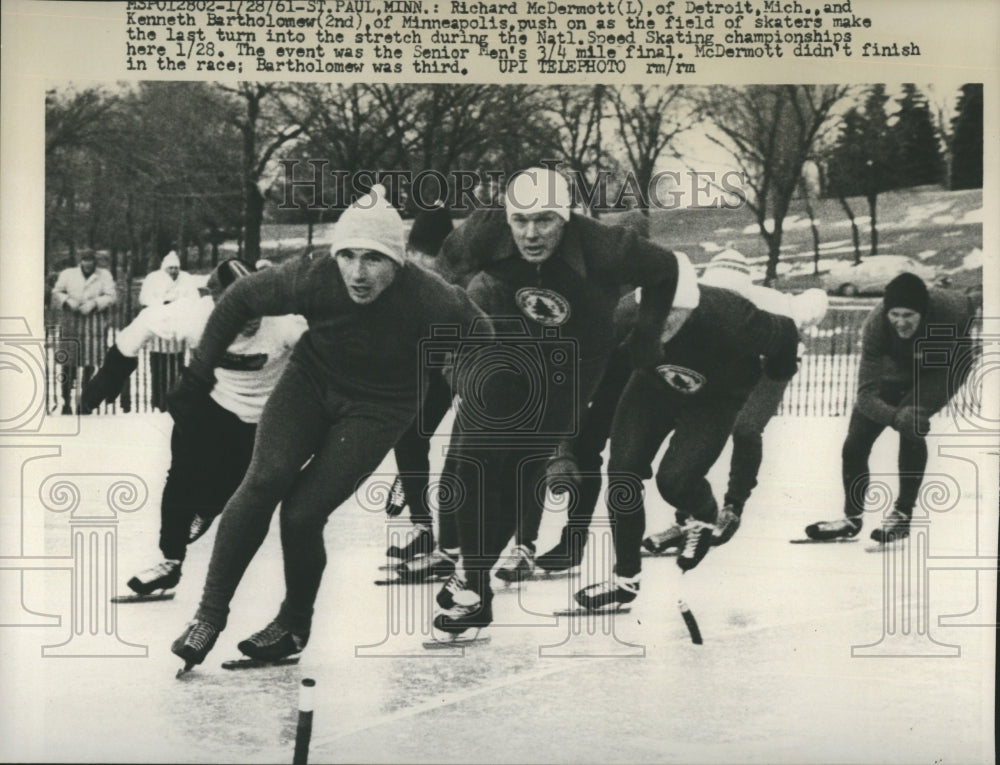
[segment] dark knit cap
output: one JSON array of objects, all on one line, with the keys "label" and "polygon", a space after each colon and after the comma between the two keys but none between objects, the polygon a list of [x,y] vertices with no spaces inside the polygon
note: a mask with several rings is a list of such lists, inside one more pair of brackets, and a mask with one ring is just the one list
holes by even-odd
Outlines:
[{"label": "dark knit cap", "polygon": [[445,239],[453,229],[453,225],[450,212],[444,204],[439,199],[431,209],[422,209],[416,216],[408,238],[408,247],[431,256],[437,255]]},{"label": "dark knit cap", "polygon": [[211,294],[216,295],[220,294],[236,280],[251,273],[254,270],[241,260],[236,258],[232,258],[220,262],[210,276],[207,285]]},{"label": "dark knit cap", "polygon": [[886,287],[884,297],[884,306],[886,311],[895,308],[900,307],[912,310],[922,315],[926,314],[929,301],[929,295],[925,283],[916,275],[909,273],[903,273],[893,279]]}]

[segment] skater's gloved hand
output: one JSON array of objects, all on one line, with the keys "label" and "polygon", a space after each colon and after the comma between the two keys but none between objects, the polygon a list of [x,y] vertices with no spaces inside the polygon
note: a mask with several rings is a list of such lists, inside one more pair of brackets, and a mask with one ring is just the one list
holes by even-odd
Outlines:
[{"label": "skater's gloved hand", "polygon": [[198,371],[198,365],[192,361],[192,366],[186,367],[179,381],[167,397],[168,410],[177,425],[183,428],[192,424],[199,419],[199,414],[207,401],[208,396],[214,385],[214,379]]},{"label": "skater's gloved hand", "polygon": [[660,358],[660,328],[639,323],[633,328],[627,340],[628,349],[632,365],[634,369],[650,368],[656,365]]},{"label": "skater's gloved hand", "polygon": [[902,406],[896,412],[893,420],[892,427],[899,432],[903,438],[919,439],[928,433],[930,428],[928,415],[922,408],[914,406]]},{"label": "skater's gloved hand", "polygon": [[575,457],[565,446],[560,446],[556,451],[555,455],[549,459],[546,469],[546,480],[548,488],[554,496],[560,496],[568,491],[572,493],[578,490],[582,482],[579,466]]},{"label": "skater's gloved hand", "polygon": [[137,366],[137,359],[133,357],[126,357],[119,351],[116,345],[112,345],[107,352],[104,363],[92,379],[84,385],[81,397],[82,406],[87,409],[95,409],[101,402],[111,403],[117,398],[129,377]]},{"label": "skater's gloved hand", "polygon": [[773,355],[766,358],[763,367],[764,373],[769,379],[778,381],[789,380],[795,375],[798,369],[799,359],[796,346],[794,347]]}]

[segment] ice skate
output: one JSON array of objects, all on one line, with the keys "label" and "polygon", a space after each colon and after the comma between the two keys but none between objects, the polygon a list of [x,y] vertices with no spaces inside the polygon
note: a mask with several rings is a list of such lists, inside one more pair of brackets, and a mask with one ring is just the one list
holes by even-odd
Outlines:
[{"label": "ice skate", "polygon": [[308,635],[295,634],[274,620],[262,630],[255,633],[250,637],[238,643],[237,649],[251,660],[238,660],[226,663],[223,668],[230,669],[285,664],[297,662],[300,654],[308,642]]},{"label": "ice skate", "polygon": [[575,616],[602,613],[628,613],[631,609],[625,606],[636,599],[639,589],[639,578],[629,579],[623,579],[616,576],[612,580],[590,585],[574,593],[574,599],[579,604],[579,608],[556,611],[555,616]]},{"label": "ice skate", "polygon": [[174,598],[174,592],[167,592],[177,586],[181,577],[181,561],[165,559],[156,565],[139,573],[128,580],[127,585],[135,594],[112,597],[112,603],[129,603],[168,600]]},{"label": "ice skate", "polygon": [[715,524],[715,528],[712,533],[712,546],[718,546],[726,543],[736,534],[741,522],[741,517],[732,505],[727,504],[721,508],[718,512]]},{"label": "ice skate", "polygon": [[402,480],[400,476],[396,476],[386,500],[385,511],[388,517],[395,517],[401,514],[407,503]]},{"label": "ice skate", "polygon": [[860,517],[854,518],[845,517],[834,521],[823,521],[812,524],[806,527],[805,532],[807,538],[803,540],[792,540],[793,543],[826,542],[849,542],[854,541],[862,527],[862,521]]},{"label": "ice skate", "polygon": [[882,547],[903,540],[909,536],[910,516],[895,508],[885,519],[880,527],[872,531],[870,538],[877,543],[873,550],[878,550]]},{"label": "ice skate", "polygon": [[206,517],[199,515],[195,515],[190,524],[188,538],[188,545],[201,538],[211,527],[215,517]]},{"label": "ice skate", "polygon": [[214,625],[200,621],[192,621],[187,626],[181,636],[174,641],[170,650],[185,661],[184,667],[176,673],[178,678],[203,661],[216,642],[220,632]]},{"label": "ice skate", "polygon": [[385,553],[388,558],[396,558],[405,563],[421,555],[426,555],[432,552],[434,548],[434,539],[432,530],[428,525],[418,524],[414,526],[413,535],[408,543],[402,546],[390,545]]},{"label": "ice skate", "polygon": [[375,581],[378,585],[411,584],[419,584],[427,582],[443,581],[454,573],[458,562],[457,557],[449,553],[436,549],[428,554],[419,556],[407,562],[398,564],[395,569],[397,574],[395,578]]},{"label": "ice skate", "polygon": [[510,555],[500,566],[496,572],[497,578],[509,585],[530,579],[534,569],[534,553],[532,549],[524,545],[516,545]]},{"label": "ice skate", "polygon": [[685,572],[695,568],[705,556],[712,545],[714,528],[713,524],[697,520],[689,520],[682,528],[684,536],[684,545],[677,558],[677,565]]},{"label": "ice skate", "polygon": [[682,529],[679,524],[675,524],[663,531],[645,538],[642,543],[644,549],[651,555],[666,555],[677,554],[680,550],[684,543],[684,537]]},{"label": "ice skate", "polygon": [[[446,640],[436,640],[424,642],[424,647],[430,649],[458,647],[470,644],[489,642],[489,637],[480,637],[481,630],[490,625],[493,620],[491,591],[482,597],[470,589],[464,587],[454,595],[454,603],[449,612],[437,615],[433,623],[434,628],[447,636]],[[474,634],[464,634],[474,629]]]},{"label": "ice skate", "polygon": [[561,534],[560,540],[555,547],[537,557],[535,561],[537,568],[548,574],[558,573],[577,568],[581,564],[583,557],[583,550],[586,543],[586,530],[574,529],[564,527]]}]

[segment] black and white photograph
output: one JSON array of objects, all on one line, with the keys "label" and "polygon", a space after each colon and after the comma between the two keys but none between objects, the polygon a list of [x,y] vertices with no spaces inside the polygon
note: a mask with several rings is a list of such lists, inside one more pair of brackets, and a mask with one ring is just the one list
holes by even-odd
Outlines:
[{"label": "black and white photograph", "polygon": [[[997,207],[997,57],[929,26],[910,47],[797,31],[873,12],[869,3],[713,3],[586,9],[513,2],[452,9],[452,23],[431,3],[304,0],[299,2],[19,3],[4,9],[3,165],[0,312],[0,677],[2,762],[994,763],[1000,380]],[[566,76],[532,76],[517,55],[536,39],[568,48]],[[657,26],[674,72],[585,70],[656,55],[635,31]],[[510,46],[495,74],[466,51],[487,53],[493,33]],[[797,51],[767,65],[741,61],[757,44]],[[69,47],[50,59],[30,49],[43,27]],[[956,6],[955,18],[978,27],[970,4]],[[403,68],[367,68],[371,51]],[[319,45],[299,45],[316,22]],[[927,6],[897,2],[899,15]]]}]

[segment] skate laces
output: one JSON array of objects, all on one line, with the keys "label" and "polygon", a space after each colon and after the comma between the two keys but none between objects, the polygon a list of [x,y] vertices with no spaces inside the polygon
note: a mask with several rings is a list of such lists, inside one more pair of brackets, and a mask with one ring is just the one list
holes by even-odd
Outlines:
[{"label": "skate laces", "polygon": [[692,558],[696,556],[698,546],[703,534],[710,525],[701,521],[691,520],[684,527],[684,549],[682,553],[682,557]]},{"label": "skate laces", "polygon": [[196,539],[209,524],[209,520],[199,515],[195,515],[191,523],[189,530],[189,539]]},{"label": "skate laces", "polygon": [[191,628],[185,640],[185,644],[200,652],[206,649],[217,634],[218,630],[212,625],[206,622],[199,621],[191,623]]},{"label": "skate laces", "polygon": [[522,545],[516,545],[512,551],[507,563],[507,568],[530,568],[533,564],[533,555],[527,547]]},{"label": "skate laces", "polygon": [[[262,647],[270,645],[278,642],[287,634],[292,634],[293,639],[297,637],[277,622],[273,621],[263,629],[252,635],[248,640],[255,645]],[[298,643],[298,638],[295,642]]]},{"label": "skate laces", "polygon": [[165,560],[142,572],[138,578],[143,581],[151,581],[168,576],[174,573],[179,564],[177,560]]},{"label": "skate laces", "polygon": [[397,475],[395,478],[387,498],[385,510],[390,516],[394,516],[400,513],[406,504],[406,498],[401,477]]},{"label": "skate laces", "polygon": [[453,597],[457,594],[467,589],[467,586],[464,580],[456,573],[451,575],[444,585],[443,589],[451,594]]}]

